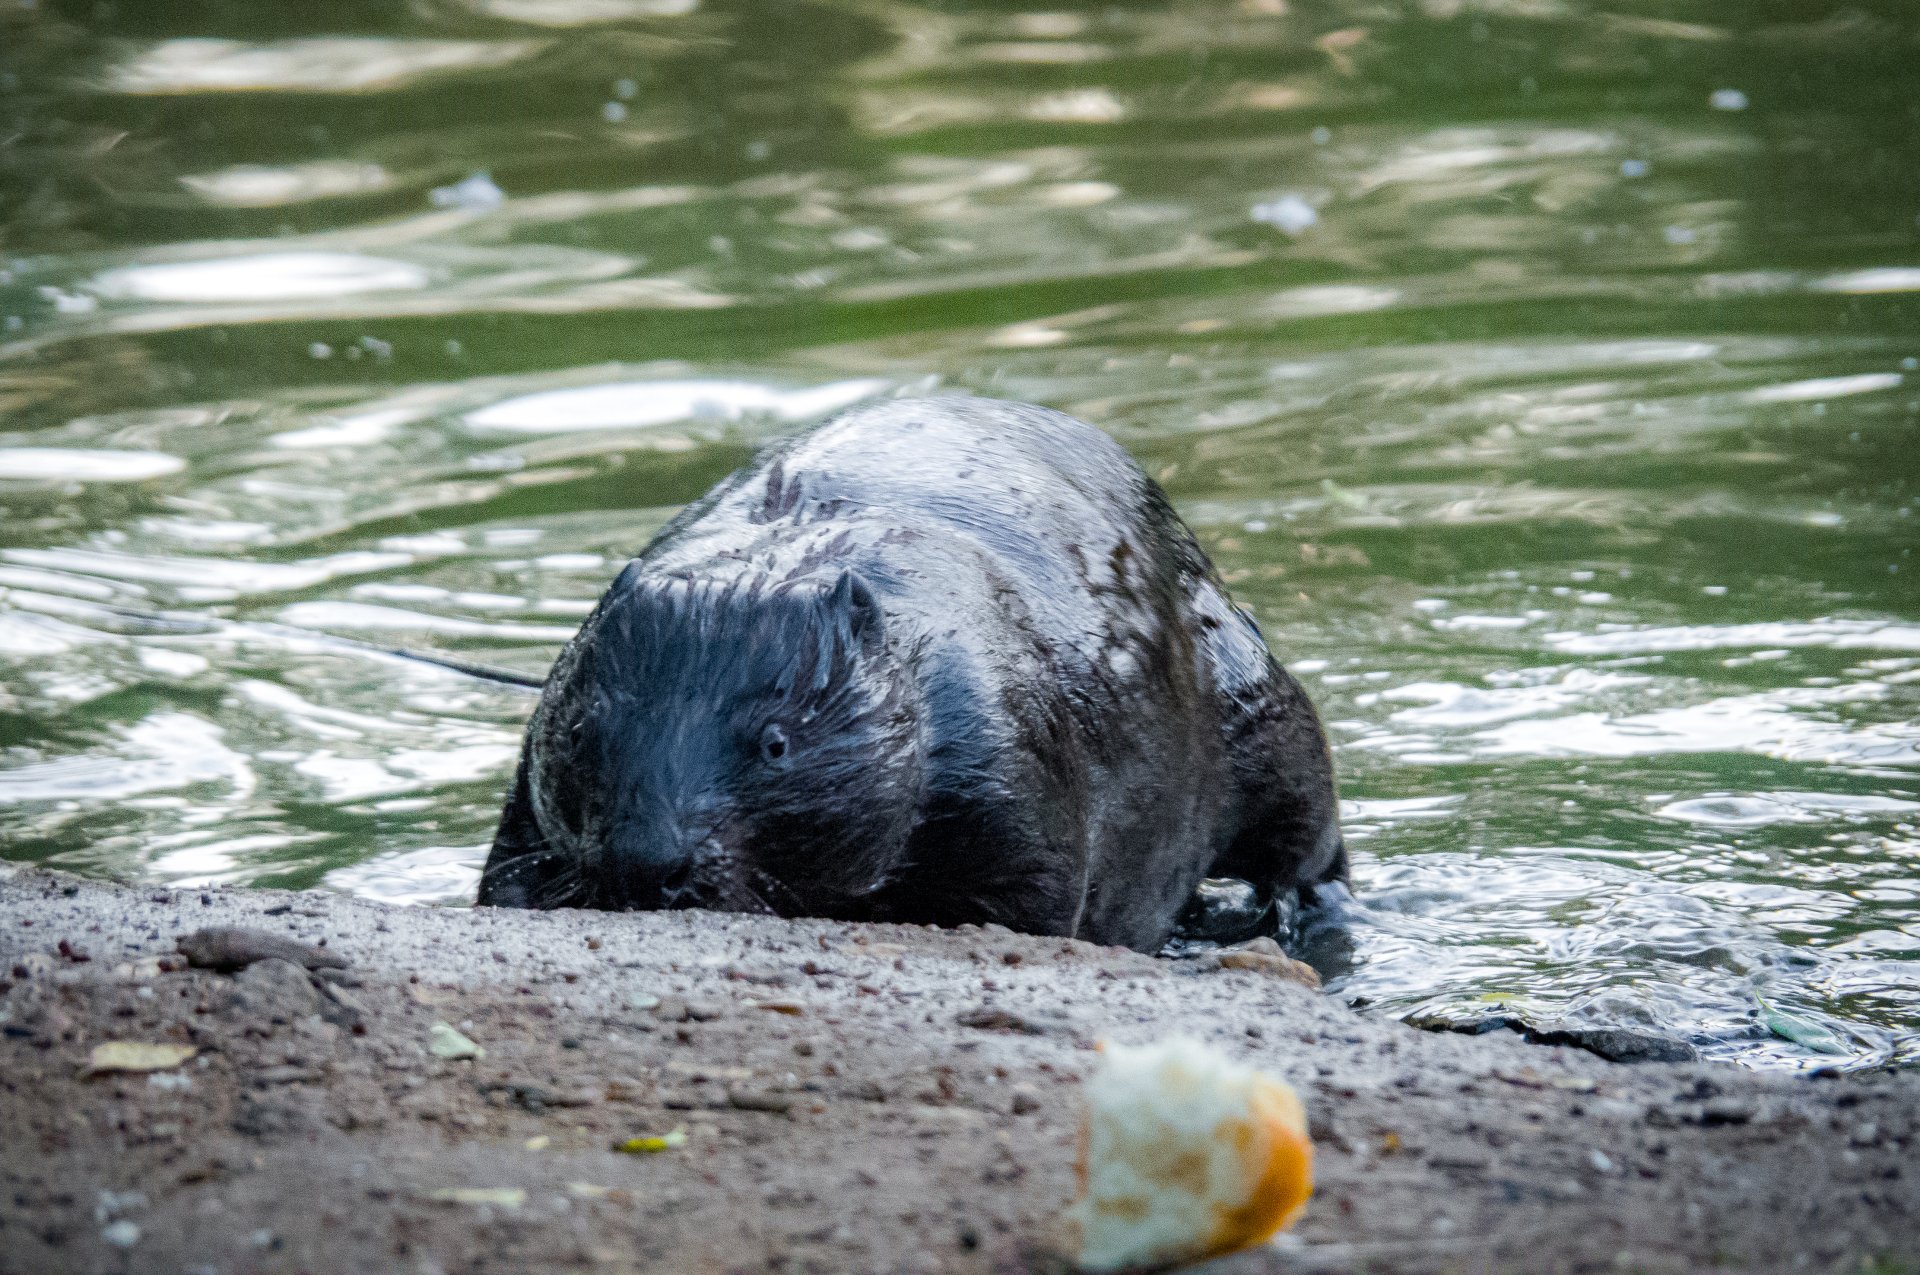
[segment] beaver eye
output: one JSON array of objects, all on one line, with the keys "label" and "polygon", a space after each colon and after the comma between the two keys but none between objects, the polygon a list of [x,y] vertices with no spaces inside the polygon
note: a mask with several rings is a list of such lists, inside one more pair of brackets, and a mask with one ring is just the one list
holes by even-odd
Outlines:
[{"label": "beaver eye", "polygon": [[760,741],[760,750],[764,760],[774,764],[783,764],[789,755],[790,743],[788,736],[784,729],[777,724],[770,723],[762,731]]}]

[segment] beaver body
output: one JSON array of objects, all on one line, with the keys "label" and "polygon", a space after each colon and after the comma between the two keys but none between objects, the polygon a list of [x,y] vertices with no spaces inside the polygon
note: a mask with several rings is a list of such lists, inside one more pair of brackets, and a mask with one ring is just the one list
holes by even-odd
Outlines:
[{"label": "beaver body", "polygon": [[548,675],[480,887],[481,904],[649,909],[687,906],[949,925],[971,921],[1157,951],[1203,877],[1241,877],[1269,896],[1346,876],[1327,742],[1302,687],[1276,663],[1158,487],[1100,430],[1049,409],[985,400],[938,397],[862,407],[773,447],[675,518],[616,579]]}]

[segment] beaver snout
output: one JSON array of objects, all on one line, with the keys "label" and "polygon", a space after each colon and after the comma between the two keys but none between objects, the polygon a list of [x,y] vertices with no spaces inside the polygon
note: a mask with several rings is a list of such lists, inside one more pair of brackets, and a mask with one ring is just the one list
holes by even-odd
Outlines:
[{"label": "beaver snout", "polygon": [[664,910],[702,905],[700,882],[724,856],[715,838],[705,829],[688,829],[662,821],[646,829],[646,835],[617,837],[604,851],[604,871],[599,875],[615,896],[609,905],[632,910]]}]

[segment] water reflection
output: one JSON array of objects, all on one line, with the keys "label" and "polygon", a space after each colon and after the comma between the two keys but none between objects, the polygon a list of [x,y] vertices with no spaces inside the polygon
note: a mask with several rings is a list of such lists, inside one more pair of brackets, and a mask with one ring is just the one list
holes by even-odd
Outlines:
[{"label": "water reflection", "polygon": [[[1920,1059],[1920,616],[1912,586],[1920,364],[1913,14],[1884,0],[1806,23],[1716,0],[1667,18],[1592,5],[1233,0],[1052,9],[673,0],[428,0],[394,13],[263,4],[217,17],[48,3],[11,20],[0,69],[19,90],[0,243],[0,832],[9,856],[152,880],[320,884],[400,901],[456,903],[471,894],[527,697],[325,637],[438,647],[537,674],[625,557],[770,434],[869,397],[944,387],[1039,400],[1100,421],[1168,488],[1240,596],[1322,703],[1339,752],[1360,897],[1326,955],[1333,991],[1384,1012],[1637,1023],[1760,1067]],[[175,620],[142,623],[118,607],[171,608]]]},{"label": "water reflection", "polygon": [[345,296],[359,293],[424,288],[430,275],[417,264],[337,253],[293,252],[128,267],[104,272],[92,281],[89,289],[105,298],[153,302],[215,303],[225,302],[294,301]]},{"label": "water reflection", "polygon": [[75,448],[0,448],[0,483],[12,481],[49,482],[134,482],[175,473],[186,467],[180,458],[158,453]]},{"label": "water reflection", "polygon": [[542,46],[532,41],[491,42],[357,37],[313,37],[258,44],[215,38],[183,38],[163,41],[108,69],[103,82],[110,91],[129,94],[177,94],[270,91],[314,93],[364,93],[393,90],[432,75],[502,67],[537,53]]},{"label": "water reflection", "polygon": [[315,200],[370,195],[394,187],[396,178],[380,164],[348,161],[316,161],[282,166],[238,165],[213,172],[183,175],[179,181],[187,189],[208,203],[231,208],[260,208],[290,205]]},{"label": "water reflection", "polygon": [[509,399],[468,414],[465,421],[477,429],[539,433],[622,427],[644,427],[683,421],[734,421],[750,414],[765,415],[784,423],[820,419],[890,388],[885,381],[865,379],[785,391],[756,383],[712,380],[633,382],[544,391]]}]

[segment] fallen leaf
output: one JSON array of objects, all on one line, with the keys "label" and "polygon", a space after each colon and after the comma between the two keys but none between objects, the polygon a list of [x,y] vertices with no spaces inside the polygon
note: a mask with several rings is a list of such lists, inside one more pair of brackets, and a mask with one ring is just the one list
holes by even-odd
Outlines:
[{"label": "fallen leaf", "polygon": [[1812,1018],[1782,1010],[1762,999],[1760,1003],[1763,1021],[1770,1032],[1780,1038],[1821,1054],[1840,1055],[1851,1051],[1850,1044],[1833,1031]]},{"label": "fallen leaf", "polygon": [[242,927],[227,926],[201,929],[178,939],[178,949],[193,966],[223,972],[235,972],[261,960],[274,958],[287,960],[311,970],[326,968],[346,968],[350,962],[335,952],[278,934]]},{"label": "fallen leaf", "polygon": [[686,1144],[688,1136],[684,1127],[678,1127],[663,1135],[641,1136],[613,1143],[613,1150],[628,1154],[652,1154],[678,1148]]},{"label": "fallen leaf", "polygon": [[524,1203],[526,1196],[524,1188],[457,1187],[432,1190],[426,1193],[426,1197],[432,1201],[468,1205],[485,1205],[516,1209]]},{"label": "fallen leaf", "polygon": [[95,1046],[91,1051],[86,1069],[87,1074],[114,1072],[153,1072],[170,1070],[179,1066],[196,1055],[198,1051],[193,1047],[174,1044],[153,1044],[129,1041],[108,1041]]},{"label": "fallen leaf", "polygon": [[476,1043],[445,1022],[435,1022],[431,1028],[430,1052],[440,1058],[450,1060],[478,1060],[485,1057],[485,1050]]}]

